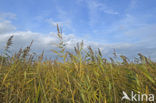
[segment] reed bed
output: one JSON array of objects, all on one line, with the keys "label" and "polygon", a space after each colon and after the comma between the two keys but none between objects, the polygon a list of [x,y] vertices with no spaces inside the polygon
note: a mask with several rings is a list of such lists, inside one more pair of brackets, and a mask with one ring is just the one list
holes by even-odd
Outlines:
[{"label": "reed bed", "polygon": [[131,91],[149,94],[150,93],[156,94],[156,63],[144,56],[140,52],[138,55],[139,57],[134,59],[134,61],[130,61],[127,57],[122,55],[119,58],[114,51],[114,56],[123,60],[118,62],[115,58],[105,59],[99,48],[96,52],[89,46],[87,51],[83,49],[83,42],[79,43],[74,48],[74,53],[66,50],[66,46],[63,41],[62,33],[59,27],[57,27],[58,33],[58,37],[60,41],[57,46],[59,49],[58,51],[52,50],[60,58],[62,58],[62,61],[56,60],[50,60],[44,59],[44,52],[34,60],[34,55],[31,54],[30,49],[33,42],[28,46],[24,49],[20,49],[18,52],[13,55],[9,55],[10,52],[9,49],[13,42],[13,35],[8,40],[3,55],[0,56],[0,103],[122,103],[131,103],[128,101],[121,101],[122,95],[123,97],[122,91],[124,91],[130,95]]}]

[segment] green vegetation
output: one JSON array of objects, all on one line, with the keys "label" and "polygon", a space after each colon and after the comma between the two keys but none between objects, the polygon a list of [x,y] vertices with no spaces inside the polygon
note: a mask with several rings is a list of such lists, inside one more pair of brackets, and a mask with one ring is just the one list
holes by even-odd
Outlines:
[{"label": "green vegetation", "polygon": [[[61,31],[58,26],[58,37],[60,41],[57,46],[60,51],[51,50],[64,60],[60,62],[57,60],[48,60],[44,59],[44,51],[40,56],[36,57],[39,59],[32,59],[35,57],[30,52],[30,50],[32,43],[24,49],[20,49],[18,52],[11,56],[8,54],[10,53],[9,48],[13,42],[12,41],[13,35],[9,38],[5,49],[3,55],[0,56],[0,103],[121,103],[121,99],[123,95],[121,91],[125,91],[129,95],[131,91],[149,94],[149,93],[156,94],[156,63],[139,53],[139,58],[135,58],[135,61],[132,62],[128,60],[128,58],[123,55],[119,57],[123,60],[121,61],[117,61],[117,57],[115,51],[114,53],[115,59],[110,57],[110,61],[104,58],[99,48],[95,53],[90,46],[87,51],[83,49],[83,42],[79,43],[74,47],[75,53],[70,53],[72,52],[66,50],[66,46],[64,43]],[[123,101],[123,103],[130,103],[127,101]]]}]

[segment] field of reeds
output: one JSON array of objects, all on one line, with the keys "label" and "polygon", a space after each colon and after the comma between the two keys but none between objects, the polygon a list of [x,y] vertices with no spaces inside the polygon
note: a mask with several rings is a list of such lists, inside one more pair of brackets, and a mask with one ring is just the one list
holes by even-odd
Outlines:
[{"label": "field of reeds", "polygon": [[[125,100],[121,101],[122,96],[124,90],[129,96],[131,93],[131,91],[141,94],[156,94],[156,62],[152,61],[151,59],[146,57],[140,53],[137,55],[140,57],[129,60],[126,56],[120,55],[118,57],[114,51],[114,57],[109,59],[105,59],[100,50],[95,51],[89,46],[87,51],[83,49],[83,42],[77,44],[77,46],[72,49],[76,52],[67,51],[66,46],[63,41],[62,32],[61,34],[60,30],[58,26],[58,37],[60,42],[56,45],[59,50],[50,50],[54,53],[57,54],[58,58],[62,58],[62,61],[56,59],[54,60],[44,59],[44,52],[39,56],[34,59],[34,55],[31,52],[31,45],[33,45],[32,41],[25,49],[21,49],[13,55],[10,55],[9,49],[13,42],[13,35],[6,42],[6,46],[3,53],[0,56],[0,103],[122,103],[130,103],[130,101]],[[116,57],[121,59],[121,61],[117,61]],[[147,102],[144,100],[145,103]]]}]

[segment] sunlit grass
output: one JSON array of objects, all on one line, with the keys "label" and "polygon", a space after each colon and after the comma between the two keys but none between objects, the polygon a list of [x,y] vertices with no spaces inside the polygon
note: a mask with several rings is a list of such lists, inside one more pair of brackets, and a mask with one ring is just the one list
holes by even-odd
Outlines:
[{"label": "sunlit grass", "polygon": [[143,93],[151,93],[156,94],[156,63],[152,61],[148,58],[139,53],[139,58],[136,58],[134,62],[128,60],[126,56],[117,57],[115,52],[114,55],[117,58],[121,58],[123,61],[116,61],[112,58],[108,60],[104,58],[99,48],[95,53],[90,46],[87,51],[83,49],[83,42],[79,43],[74,47],[75,53],[71,53],[70,51],[66,51],[66,46],[63,41],[62,32],[61,34],[60,30],[58,26],[58,37],[60,41],[58,45],[59,51],[51,50],[55,53],[64,61],[50,60],[44,60],[44,51],[37,59],[33,59],[33,55],[30,54],[30,48],[32,43],[24,49],[20,49],[15,55],[9,56],[9,47],[11,46],[13,37],[9,38],[5,49],[3,55],[0,56],[0,103],[121,103],[121,99],[123,95],[121,91],[125,91],[130,94],[131,91]]}]

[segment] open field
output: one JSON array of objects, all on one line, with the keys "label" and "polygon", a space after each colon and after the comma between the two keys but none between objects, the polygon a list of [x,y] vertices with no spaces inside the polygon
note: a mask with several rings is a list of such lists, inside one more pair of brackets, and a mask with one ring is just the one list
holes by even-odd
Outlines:
[{"label": "open field", "polygon": [[[58,37],[61,42],[57,45],[60,51],[51,50],[59,56],[59,58],[63,58],[61,62],[57,60],[50,60],[44,59],[44,52],[36,59],[31,55],[30,50],[32,43],[24,49],[20,49],[16,54],[10,56],[9,53],[10,53],[9,48],[13,42],[12,40],[13,36],[8,39],[3,55],[0,56],[0,103],[121,103],[122,93],[124,90],[127,94],[131,94],[131,91],[141,94],[156,94],[156,63],[152,61],[148,58],[139,53],[139,58],[134,58],[134,61],[129,61],[127,57],[122,55],[120,57],[116,56],[116,54],[114,51],[114,58],[110,58],[110,60],[104,59],[100,49],[95,52],[89,46],[87,51],[83,49],[83,42],[79,43],[74,47],[75,53],[70,52],[65,50],[65,46],[63,42],[63,38],[58,27]],[[122,61],[117,61],[116,57],[117,58],[122,58]],[[129,103],[129,101],[123,100],[122,103]]]}]

